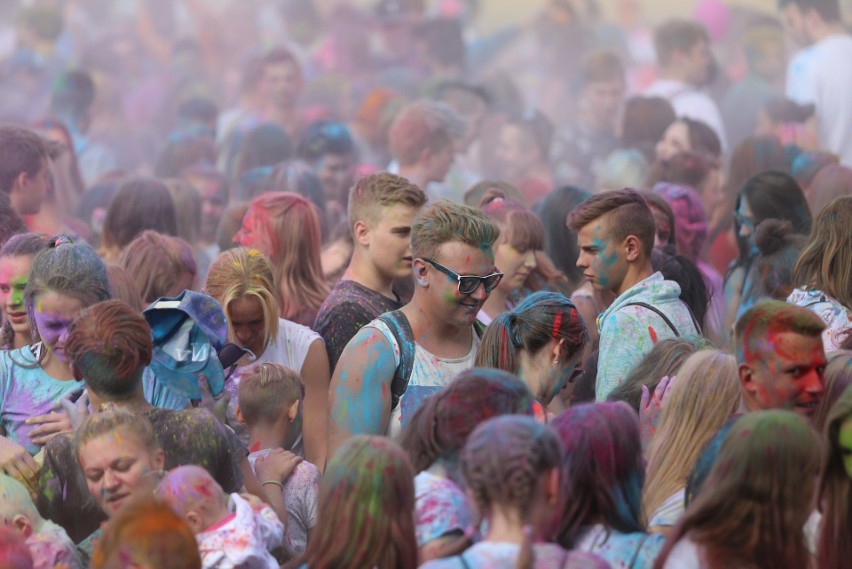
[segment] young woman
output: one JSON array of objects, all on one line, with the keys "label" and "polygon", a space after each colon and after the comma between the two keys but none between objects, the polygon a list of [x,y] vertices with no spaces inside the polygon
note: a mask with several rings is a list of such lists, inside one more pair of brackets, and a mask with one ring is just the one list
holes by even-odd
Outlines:
[{"label": "young woman", "polygon": [[104,219],[99,252],[106,263],[117,263],[124,248],[145,230],[150,229],[162,234],[176,236],[178,232],[174,202],[166,186],[159,180],[152,178],[134,178],[123,182],[110,203]]},{"label": "young woman", "polygon": [[[228,320],[230,340],[251,351],[259,362],[273,362],[298,371],[305,382],[304,410],[299,421],[301,428],[293,428],[293,452],[303,452],[309,461],[321,468],[326,459],[327,407],[327,394],[330,381],[329,363],[325,346],[320,336],[305,326],[277,317],[280,311],[274,284],[273,268],[269,260],[257,250],[238,248],[221,253],[212,263],[204,291],[217,300],[222,306]],[[235,416],[239,376],[238,372],[225,386],[232,394],[228,413],[230,422],[247,441],[247,432],[242,432]]]},{"label": "young woman", "polygon": [[556,418],[552,425],[556,430],[564,446],[562,493],[566,500],[557,535],[557,542],[567,549],[578,549],[599,555],[615,569],[650,569],[663,544],[663,537],[655,534],[647,534],[642,520],[641,507],[644,467],[641,451],[638,416],[622,403],[598,403],[572,407]]},{"label": "young woman", "polygon": [[470,434],[479,424],[492,417],[507,414],[532,414],[532,396],[524,384],[512,375],[498,370],[475,368],[462,373],[440,392],[428,397],[417,410],[403,431],[400,443],[409,455],[415,471],[415,514],[416,534],[421,563],[440,556],[441,551],[469,545],[469,533],[477,524],[477,516],[465,493],[459,461],[459,456]]},{"label": "young woman", "polygon": [[37,254],[33,260],[23,300],[30,320],[37,335],[37,343],[17,350],[0,353],[0,398],[3,402],[0,412],[0,469],[35,488],[39,468],[32,458],[51,436],[71,429],[70,419],[62,410],[60,401],[64,398],[76,399],[84,388],[83,383],[76,380],[64,353],[64,340],[71,322],[82,309],[109,298],[109,285],[105,266],[94,251],[85,245],[73,244],[64,235],[51,241],[48,248]]},{"label": "young woman", "polygon": [[575,373],[581,361],[588,343],[588,335],[581,316],[570,300],[560,293],[536,292],[525,299],[516,308],[499,316],[485,331],[475,359],[475,366],[497,368],[519,376],[527,385],[540,404],[546,407],[552,403],[561,390],[576,379]]},{"label": "young woman", "polygon": [[328,462],[319,489],[317,518],[319,522],[313,530],[311,539],[303,556],[285,567],[305,569],[322,569],[330,567],[375,567],[403,569],[415,569],[418,565],[413,512],[415,499],[412,468],[405,453],[396,443],[385,437],[354,436],[341,446]]},{"label": "young woman", "polygon": [[[542,282],[550,279],[540,279],[539,262],[543,255],[544,239],[544,230],[541,220],[532,212],[517,202],[506,198],[499,191],[491,190],[485,196],[480,207],[485,214],[500,227],[500,237],[494,246],[495,256],[495,265],[504,275],[497,288],[493,290],[480,311],[478,318],[485,326],[511,307],[525,294],[552,283]],[[553,263],[548,260],[547,266],[552,267]]]},{"label": "young woman", "polygon": [[147,306],[162,297],[175,297],[184,291],[193,289],[197,273],[197,265],[190,245],[181,238],[164,235],[148,230],[136,237],[123,251],[118,264],[127,271],[138,286],[143,303]]},{"label": "young woman", "polygon": [[318,310],[328,293],[328,287],[323,278],[320,253],[321,241],[321,224],[317,208],[304,197],[288,192],[269,192],[261,195],[252,202],[243,220],[242,227],[234,239],[238,245],[257,249],[271,260],[275,270],[276,295],[278,299],[280,317],[308,326],[313,324]]},{"label": "young woman", "polygon": [[468,489],[487,522],[488,529],[484,539],[459,555],[429,562],[422,566],[426,569],[514,568],[520,565],[532,568],[593,568],[610,567],[602,559],[587,553],[567,551],[552,541],[553,522],[563,500],[559,487],[562,452],[557,434],[530,417],[504,416],[490,419],[475,429],[462,451],[461,463]]},{"label": "young woman", "polygon": [[807,235],[811,232],[812,221],[811,214],[801,189],[791,176],[778,172],[763,172],[748,179],[740,190],[734,213],[734,224],[737,237],[738,257],[729,267],[725,277],[724,290],[727,309],[724,330],[730,330],[737,317],[740,307],[740,301],[745,285],[746,277],[756,256],[756,246],[754,242],[756,227],[765,220],[770,219],[789,221],[793,234]]},{"label": "young woman", "polygon": [[717,569],[735,567],[785,567],[806,568],[812,566],[803,530],[811,508],[820,458],[820,445],[809,424],[794,412],[775,410],[748,413],[737,420],[724,440],[719,455],[700,492],[675,528],[655,564],[655,569],[679,569],[683,567]]},{"label": "young woman", "polygon": [[852,541],[848,538],[852,533],[852,388],[847,388],[831,409],[823,437],[825,449],[823,464],[818,486],[818,503],[822,517],[820,523],[821,529],[818,543],[817,566],[821,569],[843,569],[852,557]]},{"label": "young woman", "polygon": [[685,509],[684,496],[687,479],[702,449],[737,409],[740,398],[739,379],[735,357],[716,350],[702,350],[690,356],[680,369],[669,393],[665,396],[660,424],[649,446],[647,472],[643,495],[644,511],[648,517],[648,526],[651,531],[660,531],[676,524]]},{"label": "young woman", "polygon": [[33,343],[33,336],[28,315],[24,302],[24,295],[30,270],[34,256],[45,248],[49,242],[48,238],[40,234],[26,233],[11,237],[0,249],[0,308],[3,314],[0,332],[0,350],[17,350]]},{"label": "young woman", "polygon": [[809,240],[793,268],[793,284],[798,288],[791,293],[787,301],[814,311],[825,321],[827,327],[823,334],[823,344],[826,352],[839,349],[846,336],[852,329],[852,195],[835,199],[817,215]]}]

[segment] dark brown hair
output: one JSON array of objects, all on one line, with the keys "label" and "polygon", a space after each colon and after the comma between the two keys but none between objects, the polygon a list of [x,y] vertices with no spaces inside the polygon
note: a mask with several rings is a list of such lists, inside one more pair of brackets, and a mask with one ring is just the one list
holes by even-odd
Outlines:
[{"label": "dark brown hair", "polygon": [[675,52],[679,51],[686,52],[690,50],[701,41],[710,42],[709,36],[704,26],[699,22],[680,19],[676,19],[668,21],[654,31],[654,44],[658,60],[661,66],[669,65]]},{"label": "dark brown hair", "polygon": [[578,206],[570,215],[568,219],[568,226],[575,231],[579,231],[584,227],[607,214],[607,229],[611,237],[619,241],[623,241],[632,235],[638,238],[642,245],[643,254],[649,259],[655,242],[655,223],[653,215],[642,194],[632,189],[626,188],[619,191],[606,192],[594,195]]},{"label": "dark brown hair", "polygon": [[102,246],[116,248],[120,250],[125,247],[144,231],[150,229],[162,234],[176,236],[178,232],[174,202],[166,186],[158,179],[141,177],[129,180],[123,183],[111,201],[104,220],[102,236]]},{"label": "dark brown hair", "polygon": [[9,194],[15,181],[20,174],[25,172],[30,176],[35,176],[48,156],[48,144],[43,138],[27,128],[13,125],[0,126],[0,180],[0,191]]}]

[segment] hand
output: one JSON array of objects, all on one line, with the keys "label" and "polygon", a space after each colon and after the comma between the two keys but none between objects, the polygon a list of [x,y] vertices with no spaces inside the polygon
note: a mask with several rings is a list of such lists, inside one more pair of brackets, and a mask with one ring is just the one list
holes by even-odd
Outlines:
[{"label": "hand", "polygon": [[227,412],[230,399],[230,394],[227,389],[223,389],[222,393],[217,397],[213,397],[207,377],[202,375],[198,377],[198,382],[202,397],[200,406],[209,409],[222,425],[227,425]]},{"label": "hand", "polygon": [[75,432],[89,415],[89,406],[90,402],[87,390],[84,390],[82,394],[76,401],[72,401],[69,396],[63,397],[60,401],[60,405],[68,416]]},{"label": "hand", "polygon": [[642,393],[639,410],[640,426],[640,433],[643,450],[647,450],[649,444],[655,435],[661,419],[664,406],[664,401],[676,378],[675,376],[670,377],[664,376],[657,386],[652,397],[647,386],[642,385]]},{"label": "hand", "polygon": [[302,462],[302,457],[281,448],[275,448],[265,457],[259,457],[255,465],[255,469],[258,479],[262,483],[268,480],[274,480],[284,484],[295,469],[298,464]]},{"label": "hand", "polygon": [[32,417],[24,422],[29,425],[40,425],[30,432],[30,437],[33,443],[37,445],[44,445],[52,437],[62,433],[69,433],[73,431],[73,425],[70,417],[65,411],[59,412],[54,411],[48,414]]},{"label": "hand", "polygon": [[32,492],[37,491],[39,474],[40,468],[31,455],[23,447],[12,441],[4,437],[0,437],[0,468],[3,472],[21,482]]},{"label": "hand", "polygon": [[258,497],[252,494],[243,493],[239,495],[248,502],[252,509],[256,511],[262,509],[263,507],[267,507],[267,504]]}]

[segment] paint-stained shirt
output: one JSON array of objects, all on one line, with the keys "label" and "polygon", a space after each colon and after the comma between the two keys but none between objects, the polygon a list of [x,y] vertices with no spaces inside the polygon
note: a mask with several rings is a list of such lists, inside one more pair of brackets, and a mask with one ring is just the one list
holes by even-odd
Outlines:
[{"label": "paint-stained shirt", "polygon": [[[516,564],[520,551],[520,544],[500,542],[481,542],[474,545],[458,556],[430,561],[420,567],[424,569],[513,569]],[[533,569],[608,569],[609,565],[602,559],[594,555],[578,551],[567,551],[555,544],[549,543],[538,543],[533,545]]]},{"label": "paint-stained shirt", "polygon": [[417,544],[420,548],[428,543],[452,532],[464,532],[476,526],[474,509],[464,492],[451,480],[445,476],[428,471],[422,471],[415,478],[415,525]]},{"label": "paint-stained shirt", "polygon": [[33,558],[33,569],[54,569],[58,567],[65,569],[82,569],[86,566],[81,562],[74,544],[63,529],[50,521],[46,521],[41,524],[39,531],[31,534],[26,540],[26,544]]},{"label": "paint-stained shirt", "polygon": [[[460,373],[473,367],[475,356],[480,344],[480,337],[471,326],[472,343],[470,351],[465,356],[456,359],[442,358],[429,352],[419,344],[415,343],[415,356],[409,383],[396,408],[392,411],[386,434],[393,437],[398,437],[404,426],[427,397],[439,391],[453,380]],[[379,320],[374,320],[368,326],[381,332],[389,343],[393,351],[395,368],[400,365],[400,349],[394,335],[385,323]]]},{"label": "paint-stained shirt", "polygon": [[[238,463],[249,454],[232,432],[224,426],[206,409],[190,409],[182,411],[152,409],[143,413],[151,422],[165,455],[165,470],[184,465],[197,465],[205,468],[226,492],[237,492],[243,487],[243,477]],[[106,517],[88,491],[85,479],[77,461],[72,436],[60,435],[51,439],[45,447],[44,460],[39,479],[39,489],[36,504],[41,514],[64,528],[73,541],[77,544],[96,530]]]},{"label": "paint-stained shirt", "polygon": [[11,351],[0,352],[0,425],[5,433],[6,438],[22,446],[31,454],[35,455],[42,448],[32,442],[29,433],[40,425],[26,425],[24,420],[39,415],[45,415],[60,408],[61,398],[81,394],[84,388],[84,382],[74,380],[62,381],[49,376],[38,363],[38,354],[42,346],[38,344]]},{"label": "paint-stained shirt", "polygon": [[[622,293],[598,319],[598,326],[600,337],[597,380],[595,393],[598,401],[606,400],[607,396],[626,379],[630,372],[653,347],[658,341],[670,338],[700,335],[689,309],[679,297],[681,290],[678,284],[664,279],[661,273],[657,272]],[[657,312],[634,303],[641,303],[651,306],[663,314],[673,324],[674,330]]]},{"label": "paint-stained shirt", "polygon": [[[317,524],[317,501],[320,473],[317,467],[306,460],[298,464],[284,484],[283,497],[288,516],[285,532],[285,539],[290,549],[297,553],[302,553],[306,548],[309,530]],[[258,458],[268,456],[272,449],[265,449],[250,453],[248,458],[253,471]]]},{"label": "paint-stained shirt", "polygon": [[787,298],[787,302],[809,309],[818,315],[826,323],[826,328],[822,334],[824,349],[826,353],[841,349],[841,345],[847,336],[852,330],[852,307],[846,307],[833,298],[818,290],[808,290],[801,288],[793,291]]},{"label": "paint-stained shirt", "polygon": [[284,527],[272,509],[264,504],[257,511],[242,497],[234,493],[229,496],[229,516],[196,536],[201,556],[203,569],[233,569],[240,568],[263,569],[279,569],[279,564],[269,551],[277,547],[282,543]]},{"label": "paint-stained shirt", "polygon": [[356,282],[349,280],[340,280],[334,287],[320,308],[313,328],[325,341],[332,373],[345,347],[360,329],[371,322],[381,314],[399,309],[402,305],[399,299],[391,299]]},{"label": "paint-stained shirt", "polygon": [[574,549],[592,553],[604,559],[614,569],[651,569],[665,542],[665,537],[660,534],[631,533],[627,534],[618,532],[610,528],[606,528],[602,525],[593,525],[581,531],[574,544]]}]

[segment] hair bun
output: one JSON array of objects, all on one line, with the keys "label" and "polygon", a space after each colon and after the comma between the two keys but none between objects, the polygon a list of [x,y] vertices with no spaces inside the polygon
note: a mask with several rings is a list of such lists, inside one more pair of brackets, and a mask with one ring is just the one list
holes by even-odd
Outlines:
[{"label": "hair bun", "polygon": [[792,233],[792,225],[790,221],[775,219],[766,219],[757,226],[755,233],[755,244],[762,255],[766,256],[771,255],[779,251],[785,246],[787,236]]}]

